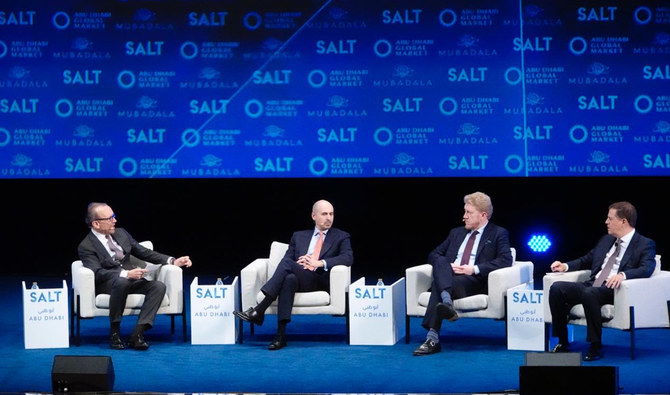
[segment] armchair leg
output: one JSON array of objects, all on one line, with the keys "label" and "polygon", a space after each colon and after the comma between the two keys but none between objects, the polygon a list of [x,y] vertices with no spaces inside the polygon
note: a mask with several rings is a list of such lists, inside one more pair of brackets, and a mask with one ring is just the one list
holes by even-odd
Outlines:
[{"label": "armchair leg", "polygon": [[80,344],[80,318],[81,310],[80,295],[76,295],[76,306],[77,310],[76,319],[75,343],[78,347]]},{"label": "armchair leg", "polygon": [[635,356],[635,323],[634,306],[630,306],[629,308],[630,332],[630,352],[631,360],[634,360]]},{"label": "armchair leg", "polygon": [[252,323],[250,323],[250,335],[252,335],[253,337],[254,333],[254,324]]},{"label": "armchair leg", "polygon": [[174,315],[170,315],[171,323],[171,334],[174,334],[175,332],[175,319]]},{"label": "armchair leg", "polygon": [[410,340],[410,316],[408,315],[406,315],[406,320],[405,324],[406,328],[405,341],[406,344],[409,344]]}]

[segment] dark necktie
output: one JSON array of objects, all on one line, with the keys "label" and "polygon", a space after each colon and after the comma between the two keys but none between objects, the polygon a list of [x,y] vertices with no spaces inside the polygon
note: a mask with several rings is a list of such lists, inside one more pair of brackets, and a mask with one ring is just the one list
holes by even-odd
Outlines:
[{"label": "dark necktie", "polygon": [[621,244],[621,240],[617,239],[615,243],[615,249],[613,253],[609,258],[598,276],[593,284],[594,287],[600,287],[608,277],[616,261],[617,256],[619,255]]},{"label": "dark necktie", "polygon": [[476,230],[472,232],[470,237],[467,242],[461,259],[460,265],[468,265],[470,260],[470,257],[478,231]]},{"label": "dark necktie", "polygon": [[114,257],[117,261],[121,261],[123,259],[124,255],[124,254],[123,250],[114,243],[112,238],[111,235],[106,235],[107,243],[112,252],[114,252]]}]

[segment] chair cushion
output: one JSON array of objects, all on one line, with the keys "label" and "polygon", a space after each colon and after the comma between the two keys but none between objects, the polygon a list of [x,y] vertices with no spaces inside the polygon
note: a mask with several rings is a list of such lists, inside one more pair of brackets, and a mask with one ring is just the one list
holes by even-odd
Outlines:
[{"label": "chair cushion", "polygon": [[271,247],[268,263],[267,270],[268,268],[268,278],[270,278],[274,273],[278,265],[288,249],[288,244],[274,241],[276,242],[272,242]]},{"label": "chair cushion", "polygon": [[[145,296],[141,294],[131,294],[127,296],[126,305],[126,309],[138,309],[142,306]],[[110,294],[100,294],[96,296],[95,304],[97,308],[102,309],[109,309]],[[164,307],[169,305],[169,300],[167,295],[165,295],[161,303],[160,307]]]},{"label": "chair cushion", "polygon": [[[614,316],[614,305],[610,304],[601,306],[601,315],[604,321],[610,321]],[[579,304],[574,306],[570,311],[571,318],[585,318],[585,315],[583,305]]]},{"label": "chair cushion", "polygon": [[[461,311],[470,311],[483,310],[488,308],[488,303],[489,299],[488,295],[484,294],[479,294],[455,300],[454,303],[454,309]],[[430,292],[424,292],[419,295],[418,302],[420,306],[427,307],[430,297]]]},{"label": "chair cushion", "polygon": [[[330,295],[325,291],[316,291],[312,292],[296,292],[294,302],[294,307],[308,307],[325,306],[329,305],[330,301]],[[263,293],[259,292],[256,299],[259,304],[265,297]]]}]

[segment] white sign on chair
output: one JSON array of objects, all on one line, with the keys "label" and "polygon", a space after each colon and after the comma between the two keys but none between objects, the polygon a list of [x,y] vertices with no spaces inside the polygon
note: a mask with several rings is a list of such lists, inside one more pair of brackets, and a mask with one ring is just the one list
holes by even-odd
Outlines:
[{"label": "white sign on chair", "polygon": [[39,289],[31,289],[26,287],[25,281],[22,281],[24,319],[24,341],[26,349],[53,348],[69,348],[69,326],[68,303],[68,288],[64,279],[61,288]]},{"label": "white sign on chair", "polygon": [[394,345],[402,335],[403,321],[405,310],[405,281],[404,277],[389,286],[379,285],[365,285],[365,277],[349,285],[350,345]]},{"label": "white sign on chair", "polygon": [[511,350],[521,350],[544,351],[545,347],[545,333],[543,291],[533,289],[533,281],[508,289],[507,294],[507,325],[508,327],[507,348]]},{"label": "white sign on chair", "polygon": [[233,313],[235,309],[239,310],[239,300],[238,296],[239,288],[238,276],[234,278],[232,284],[216,285],[199,285],[197,276],[191,283],[190,292],[191,344],[235,344],[237,339],[237,320]]}]

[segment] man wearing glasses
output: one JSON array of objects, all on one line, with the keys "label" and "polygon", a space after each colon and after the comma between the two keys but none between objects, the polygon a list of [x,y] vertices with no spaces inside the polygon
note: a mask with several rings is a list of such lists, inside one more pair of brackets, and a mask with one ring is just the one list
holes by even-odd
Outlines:
[{"label": "man wearing glasses", "polygon": [[148,281],[146,277],[148,270],[142,267],[142,260],[157,264],[170,264],[189,267],[193,264],[188,256],[176,258],[158,253],[142,246],[124,229],[115,227],[117,220],[112,208],[105,203],[90,203],[87,210],[86,221],[91,230],[78,246],[78,254],[84,265],[95,273],[96,294],[110,294],[110,348],[115,349],[124,349],[125,345],[120,336],[120,326],[128,293],[144,294],[145,296],[136,325],[128,341],[128,347],[144,351],[150,347],[144,339],[144,331],[152,327],[156,315],[166,291],[165,283],[157,281]]}]

